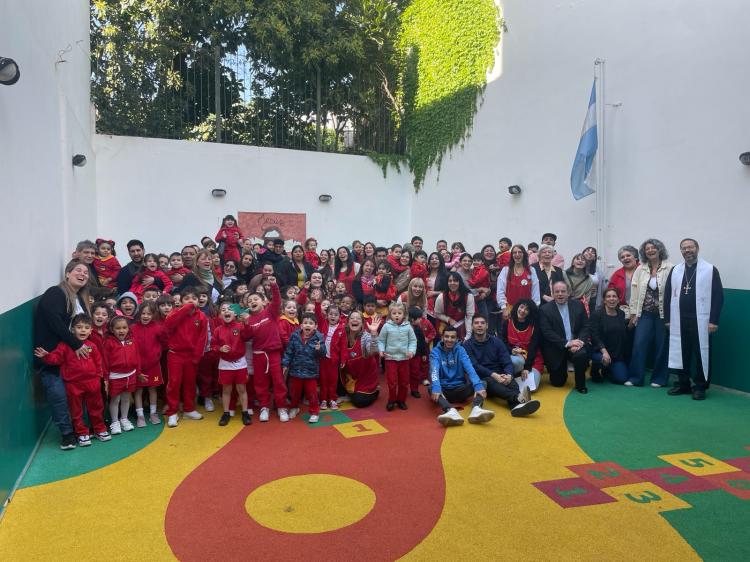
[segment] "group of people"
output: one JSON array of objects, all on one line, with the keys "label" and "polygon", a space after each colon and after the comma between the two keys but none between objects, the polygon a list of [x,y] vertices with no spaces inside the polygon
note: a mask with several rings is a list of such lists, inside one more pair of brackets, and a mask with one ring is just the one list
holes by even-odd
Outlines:
[{"label": "group of people", "polygon": [[[571,259],[566,269],[552,233],[543,234],[541,244],[515,245],[507,237],[469,254],[461,242],[438,241],[429,255],[420,236],[388,248],[356,240],[335,250],[318,249],[314,237],[286,252],[283,239],[268,240],[264,247],[244,237],[233,215],[226,216],[217,235],[169,254],[146,253],[143,242],[133,239],[126,244],[130,262],[122,266],[116,258],[114,241],[101,239],[78,243],[61,283],[47,290],[38,303],[35,321],[35,350],[45,391],[66,450],[162,421],[156,404],[162,399],[168,427],[176,427],[181,419],[202,419],[196,404],[211,412],[218,396],[223,410],[219,425],[228,425],[239,404],[242,423],[250,425],[256,408],[260,422],[267,422],[274,407],[281,423],[296,418],[306,401],[309,423],[317,423],[321,409],[337,409],[344,399],[359,407],[371,406],[379,396],[381,371],[385,374],[388,410],[408,410],[408,397],[420,398],[423,385],[440,410],[438,421],[447,427],[465,422],[455,405],[471,399],[469,423],[485,423],[496,415],[484,407],[487,397],[506,401],[513,416],[527,416],[541,406],[531,395],[539,388],[545,368],[552,386],[564,386],[572,369],[577,392],[587,393],[586,372],[595,383],[606,379],[629,386],[644,385],[647,357],[654,353],[651,387],[668,385],[668,366],[678,371],[678,383],[667,392],[703,399],[710,380],[710,334],[717,330],[723,298],[718,270],[698,257],[699,244],[689,237],[679,244],[685,262],[673,267],[662,242],[650,238],[639,247],[623,246],[617,254],[622,266],[608,278],[595,249],[589,246]],[[134,400],[136,424],[130,421],[131,396]],[[697,367],[691,383],[690,367],[694,359]]]}]

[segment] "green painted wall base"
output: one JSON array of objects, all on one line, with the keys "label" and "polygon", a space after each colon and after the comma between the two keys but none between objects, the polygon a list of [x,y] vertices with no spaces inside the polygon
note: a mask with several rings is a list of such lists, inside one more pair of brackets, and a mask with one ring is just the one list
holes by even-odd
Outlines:
[{"label": "green painted wall base", "polygon": [[748,356],[746,347],[750,342],[746,333],[747,320],[750,316],[750,290],[724,289],[724,296],[725,300],[720,320],[719,331],[713,336],[712,349],[712,383],[745,392],[750,392],[750,378],[745,362]]},{"label": "green painted wall base", "polygon": [[0,390],[0,506],[3,505],[30,456],[49,416],[44,407],[43,392],[40,385],[39,378],[35,376],[33,366],[33,311],[36,300],[32,300],[0,315],[0,375],[2,382]]}]

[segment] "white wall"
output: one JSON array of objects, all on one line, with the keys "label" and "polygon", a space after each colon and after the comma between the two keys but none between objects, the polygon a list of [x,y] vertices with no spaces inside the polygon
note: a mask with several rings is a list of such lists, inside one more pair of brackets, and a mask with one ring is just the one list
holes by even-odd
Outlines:
[{"label": "white wall", "polygon": [[[609,226],[604,256],[614,263],[616,249],[626,243],[638,245],[647,237],[656,236],[666,243],[675,261],[680,259],[678,244],[682,236],[696,237],[701,243],[702,255],[719,267],[727,287],[750,288],[743,261],[738,259],[736,242],[748,231],[746,215],[750,196],[750,167],[740,165],[737,155],[750,149],[750,103],[750,73],[746,72],[750,40],[747,30],[747,1],[719,0],[715,2],[630,0],[552,2],[548,0],[504,0],[503,11],[509,30],[503,35],[500,76],[489,84],[470,139],[443,162],[439,182],[432,172],[422,190],[414,196],[413,230],[431,241],[440,237],[462,240],[474,249],[503,235],[527,244],[549,229],[559,234],[558,248],[566,257],[595,242],[594,196],[575,202],[570,193],[569,178],[592,83],[594,58],[606,58],[606,102],[622,102],[622,107],[605,109]],[[516,183],[524,188],[521,197],[511,198],[505,188]]]},{"label": "white wall", "polygon": [[[12,1],[1,0],[0,5],[4,29],[0,35],[0,56],[12,58],[20,65],[21,79],[13,86],[0,86],[0,191],[2,198],[0,209],[0,238],[20,249],[13,256],[13,266],[6,268],[0,293],[0,313],[29,300],[60,280],[62,267],[77,240],[91,232],[95,224],[94,155],[90,144],[88,3],[81,0],[74,2],[50,2],[42,0]],[[84,153],[89,159],[88,167],[73,170],[71,160],[74,153]],[[58,53],[69,48],[61,57],[66,62],[58,62]]]},{"label": "white wall", "polygon": [[[307,233],[318,238],[319,248],[350,244],[354,238],[386,243],[403,242],[410,233],[411,201],[411,178],[390,171],[384,179],[381,169],[366,157],[183,141],[95,135],[97,158],[98,234],[115,240],[124,256],[120,262],[127,263],[125,244],[129,238],[141,238],[148,251],[167,252],[178,250],[186,244],[197,243],[203,235],[215,236],[223,216],[243,211],[307,213]],[[213,188],[227,189],[227,196],[219,199],[210,196]],[[319,194],[330,194],[334,198],[328,203],[318,202]]]}]

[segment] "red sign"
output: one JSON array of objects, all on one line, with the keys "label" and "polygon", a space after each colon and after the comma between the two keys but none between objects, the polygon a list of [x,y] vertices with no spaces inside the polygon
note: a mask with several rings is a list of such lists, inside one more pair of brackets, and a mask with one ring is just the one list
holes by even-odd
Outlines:
[{"label": "red sign", "polygon": [[259,243],[263,245],[269,240],[280,238],[284,240],[286,250],[290,251],[295,244],[303,244],[306,237],[306,213],[273,213],[251,212],[238,212],[238,219],[239,225],[246,238],[250,238],[255,243]]}]

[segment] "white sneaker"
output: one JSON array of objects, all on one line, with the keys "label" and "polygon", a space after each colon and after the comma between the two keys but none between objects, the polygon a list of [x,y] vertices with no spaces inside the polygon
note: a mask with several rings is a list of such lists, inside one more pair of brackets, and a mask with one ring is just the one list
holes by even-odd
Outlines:
[{"label": "white sneaker", "polygon": [[469,423],[476,424],[486,423],[494,418],[495,414],[493,411],[484,409],[479,406],[474,406],[472,409],[468,418]]},{"label": "white sneaker", "polygon": [[422,385],[427,387],[430,386],[431,383],[430,382],[428,379],[424,379],[422,382]]},{"label": "white sneaker", "polygon": [[269,408],[263,407],[260,411],[259,417],[259,421],[262,422],[268,422],[269,420]]},{"label": "white sneaker", "polygon": [[521,417],[529,415],[537,411],[540,406],[540,402],[537,400],[529,400],[529,401],[516,405],[511,411],[511,415],[515,417]]},{"label": "white sneaker", "polygon": [[208,412],[212,412],[216,409],[215,408],[214,404],[211,398],[205,398],[204,405],[205,410]]},{"label": "white sneaker", "polygon": [[84,447],[92,445],[91,444],[91,440],[89,435],[81,435],[79,436],[78,437],[78,444],[80,447]]},{"label": "white sneaker", "polygon": [[447,411],[437,417],[439,423],[444,426],[453,426],[462,425],[464,422],[464,420],[459,413],[455,408],[451,408]]},{"label": "white sneaker", "polygon": [[311,423],[315,423],[319,421],[319,416],[314,414],[312,415],[310,415],[308,422]]},{"label": "white sneaker", "polygon": [[339,408],[338,404],[337,402],[332,400],[332,401],[329,402],[329,409],[334,410],[338,410]]},{"label": "white sneaker", "polygon": [[193,420],[199,420],[203,419],[203,416],[197,411],[193,410],[193,411],[183,413],[183,418],[187,418]]},{"label": "white sneaker", "polygon": [[121,418],[120,420],[120,424],[122,428],[123,431],[128,432],[133,430],[135,426],[131,423],[129,419],[125,418]]},{"label": "white sneaker", "polygon": [[146,427],[146,423],[145,418],[143,415],[138,415],[137,418],[136,427],[141,428]]},{"label": "white sneaker", "polygon": [[285,408],[279,408],[278,411],[278,415],[280,422],[288,422],[290,418],[288,412],[289,411]]},{"label": "white sneaker", "polygon": [[[230,417],[234,417],[235,413],[235,411],[229,411],[229,413]],[[251,415],[252,414],[252,410],[250,410]]]},{"label": "white sneaker", "polygon": [[102,442],[110,441],[111,439],[111,435],[107,432],[106,431],[97,434],[97,439]]},{"label": "white sneaker", "polygon": [[116,420],[117,421],[113,421],[110,425],[110,434],[113,435],[118,435],[122,433],[122,429],[121,426],[120,421]]},{"label": "white sneaker", "polygon": [[631,387],[635,385],[630,381],[626,381],[622,384],[625,386],[628,386]]},{"label": "white sneaker", "polygon": [[290,420],[295,419],[298,414],[299,414],[300,410],[299,408],[290,408],[288,412],[288,417]]},{"label": "white sneaker", "polygon": [[651,387],[656,388],[660,388],[664,386],[660,384],[652,382],[650,385]]},{"label": "white sneaker", "polygon": [[327,410],[328,408],[328,404],[326,400],[324,400],[320,402],[320,406],[319,406],[321,410]]},{"label": "white sneaker", "polygon": [[168,417],[167,424],[168,427],[176,427],[178,424],[178,416],[177,414],[173,414]]}]

